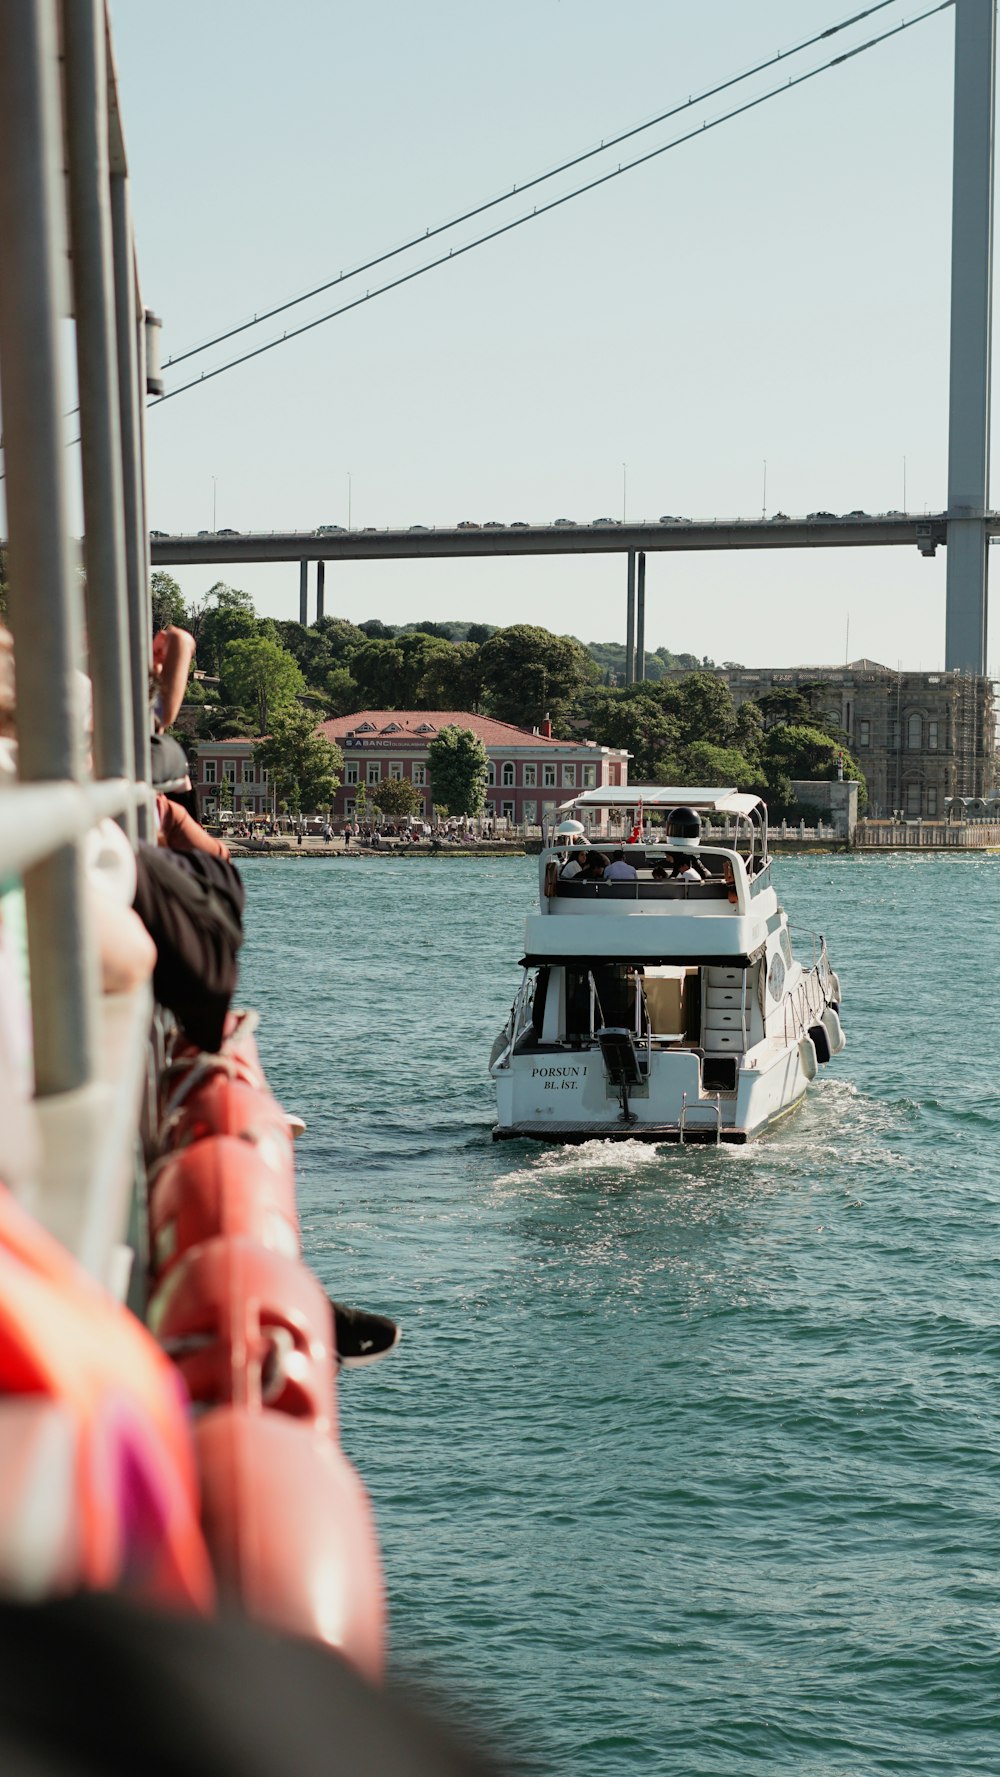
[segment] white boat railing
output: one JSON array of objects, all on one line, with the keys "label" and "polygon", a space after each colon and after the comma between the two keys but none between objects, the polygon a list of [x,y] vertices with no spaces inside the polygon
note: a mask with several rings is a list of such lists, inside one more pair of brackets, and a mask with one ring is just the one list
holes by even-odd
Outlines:
[{"label": "white boat railing", "polygon": [[[9,608],[17,681],[19,783],[0,791],[0,882],[24,877],[36,1112],[42,1145],[35,1210],[98,1276],[108,1280],[125,1229],[151,1007],[149,989],[118,1000],[101,999],[84,881],[83,834],[98,820],[112,814],[132,838],[149,833],[149,674],[151,630],[143,423],[146,392],[145,315],[138,287],[125,155],[104,0],[80,0],[57,9],[55,0],[23,0],[0,8],[0,360],[8,532]],[[69,520],[69,468],[63,418],[72,400],[64,385],[61,334],[67,312],[74,322],[85,537],[82,578]],[[92,692],[92,738],[88,743],[78,668],[86,658]]]}]

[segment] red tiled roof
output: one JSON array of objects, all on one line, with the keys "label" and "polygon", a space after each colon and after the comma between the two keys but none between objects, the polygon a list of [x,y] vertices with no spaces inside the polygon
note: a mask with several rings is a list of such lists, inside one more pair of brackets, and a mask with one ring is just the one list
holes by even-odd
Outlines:
[{"label": "red tiled roof", "polygon": [[[505,722],[463,711],[430,711],[366,710],[328,720],[321,725],[321,731],[330,741],[338,742],[369,724],[372,738],[383,737],[426,744],[436,738],[442,728],[451,725],[472,730],[488,746],[546,746],[579,749],[582,743],[578,740],[558,741]],[[396,724],[396,734],[387,737],[385,732],[392,724]]]}]

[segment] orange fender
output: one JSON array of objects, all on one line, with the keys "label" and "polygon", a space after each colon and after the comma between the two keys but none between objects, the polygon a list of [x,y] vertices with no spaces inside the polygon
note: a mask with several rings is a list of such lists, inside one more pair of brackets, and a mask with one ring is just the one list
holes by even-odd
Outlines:
[{"label": "orange fender", "polygon": [[[36,1511],[52,1508],[52,1548],[72,1549],[73,1585],[102,1589],[120,1586],[151,1602],[206,1610],[214,1600],[210,1566],[198,1522],[198,1489],[190,1429],[174,1372],[144,1327],[85,1274],[73,1258],[0,1187],[0,1395],[50,1403],[54,1412],[34,1418],[39,1437],[56,1439],[62,1453],[47,1468],[56,1495],[33,1503]],[[17,1478],[8,1453],[3,1472],[4,1504],[10,1511]],[[58,1481],[72,1459],[73,1485],[58,1504]],[[66,1572],[66,1559],[54,1556],[53,1579]],[[76,1515],[72,1527],[64,1522],[69,1509]]]},{"label": "orange fender", "polygon": [[158,1169],[149,1195],[150,1267],[155,1278],[161,1278],[191,1247],[216,1236],[249,1238],[268,1248],[296,1258],[300,1251],[293,1176],[287,1167],[267,1164],[268,1147],[252,1146],[227,1134],[197,1141],[168,1158]]},{"label": "orange fender", "polygon": [[309,1425],[283,1416],[232,1406],[209,1412],[198,1420],[195,1433],[202,1476],[204,1527],[222,1594],[234,1598],[249,1616],[280,1631],[317,1640],[339,1653],[371,1680],[381,1678],[384,1660],[385,1608],[381,1565],[369,1501],[358,1475],[334,1442]]},{"label": "orange fender", "polygon": [[290,1176],[294,1173],[293,1138],[286,1114],[271,1093],[217,1071],[199,1082],[166,1117],[158,1135],[162,1151],[176,1150],[211,1135],[229,1135],[254,1145],[264,1153],[270,1164],[287,1169]]},{"label": "orange fender", "polygon": [[203,1408],[233,1403],[258,1409],[265,1407],[306,1419],[332,1433],[336,1427],[333,1320],[328,1299],[315,1277],[301,1264],[245,1238],[215,1238],[191,1249],[167,1275],[147,1307],[150,1328],[177,1364],[193,1401]]}]

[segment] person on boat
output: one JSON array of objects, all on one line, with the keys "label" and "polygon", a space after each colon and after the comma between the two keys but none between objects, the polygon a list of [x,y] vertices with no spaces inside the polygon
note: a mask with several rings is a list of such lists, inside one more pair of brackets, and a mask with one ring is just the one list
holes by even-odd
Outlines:
[{"label": "person on boat", "polygon": [[570,850],[560,870],[559,875],[561,880],[570,880],[580,877],[584,873],[585,860],[578,855],[578,848],[584,845],[585,841],[582,835],[573,835],[570,841]]},{"label": "person on boat", "polygon": [[613,853],[611,862],[603,872],[604,880],[610,881],[621,880],[633,880],[637,878],[637,872],[634,866],[627,862],[624,851],[620,849]]},{"label": "person on boat", "polygon": [[697,869],[692,859],[681,854],[672,854],[671,861],[673,867],[672,872],[672,879],[687,882],[700,882],[702,878],[701,872]]},{"label": "person on boat", "polygon": [[583,864],[581,874],[581,880],[588,881],[599,881],[603,879],[610,860],[606,853],[598,850],[589,853]]},{"label": "person on boat", "polygon": [[670,873],[664,863],[658,863],[652,868],[651,875],[652,880],[657,881],[664,881],[669,879]]}]

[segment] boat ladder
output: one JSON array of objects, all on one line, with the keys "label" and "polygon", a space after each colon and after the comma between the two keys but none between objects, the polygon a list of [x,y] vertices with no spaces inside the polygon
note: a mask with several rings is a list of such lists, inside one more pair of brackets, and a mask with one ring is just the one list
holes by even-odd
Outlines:
[{"label": "boat ladder", "polygon": [[[682,1093],[682,1103],[679,1120],[679,1141],[682,1146],[687,1138],[687,1117],[690,1107],[688,1103],[688,1094],[686,1090]],[[721,1104],[721,1093],[715,1093],[710,1100],[714,1105],[715,1115],[715,1145],[721,1145],[721,1129],[722,1125]]]}]

